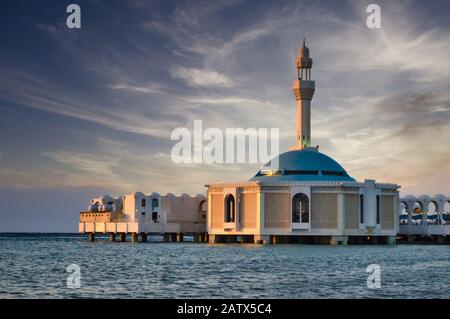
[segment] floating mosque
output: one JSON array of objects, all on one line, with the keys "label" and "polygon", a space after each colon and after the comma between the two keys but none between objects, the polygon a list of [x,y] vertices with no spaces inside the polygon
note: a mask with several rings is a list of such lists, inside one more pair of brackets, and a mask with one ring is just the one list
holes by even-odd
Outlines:
[{"label": "floating mosque", "polygon": [[271,160],[248,181],[212,184],[206,185],[208,192],[208,210],[207,227],[210,242],[234,242],[238,235],[242,241],[265,243],[286,243],[290,242],[339,244],[371,242],[376,243],[394,243],[397,233],[397,221],[400,185],[395,184],[379,183],[368,179],[363,182],[358,182],[335,160],[319,151],[317,146],[311,146],[311,104],[315,90],[315,84],[310,73],[314,64],[304,40],[296,61],[297,77],[293,83],[293,91],[296,101],[297,117],[296,144],[286,152]]},{"label": "floating mosque", "polygon": [[[411,241],[425,237],[434,238],[439,242],[448,242],[450,231],[450,214],[445,212],[445,205],[450,206],[450,198],[443,195],[399,198],[400,186],[394,183],[379,183],[371,179],[357,181],[334,159],[319,151],[318,146],[311,146],[311,104],[315,90],[315,83],[312,79],[311,73],[313,62],[304,40],[296,60],[297,76],[293,83],[293,92],[296,102],[296,144],[287,151],[274,158],[248,180],[223,183],[212,183],[207,185],[207,198],[201,195],[191,196],[185,194],[181,196],[137,193],[113,198],[107,195],[92,199],[88,210],[80,213],[79,232],[87,233],[92,241],[96,233],[109,234],[112,241],[118,233],[121,241],[125,241],[127,234],[131,234],[132,241],[137,241],[140,234],[142,242],[147,240],[147,234],[163,234],[165,241],[183,241],[183,234],[192,234],[196,242],[223,243],[311,243],[336,245],[373,243],[378,244],[394,244],[398,238]],[[435,207],[433,213],[429,213],[430,205]]]}]

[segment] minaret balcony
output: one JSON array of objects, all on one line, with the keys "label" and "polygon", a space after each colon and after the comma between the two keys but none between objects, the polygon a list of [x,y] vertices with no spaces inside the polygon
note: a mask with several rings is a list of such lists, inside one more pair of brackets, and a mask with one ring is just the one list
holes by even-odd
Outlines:
[{"label": "minaret balcony", "polygon": [[314,94],[315,88],[315,81],[307,80],[295,80],[293,84],[293,91],[296,98],[296,100],[311,100]]}]

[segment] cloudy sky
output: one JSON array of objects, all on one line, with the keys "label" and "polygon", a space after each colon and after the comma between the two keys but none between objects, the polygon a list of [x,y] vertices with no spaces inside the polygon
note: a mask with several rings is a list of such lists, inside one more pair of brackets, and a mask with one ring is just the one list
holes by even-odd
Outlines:
[{"label": "cloudy sky", "polygon": [[[450,83],[449,74],[450,36],[450,1],[377,1],[381,8],[382,29],[368,29],[366,8],[372,1],[113,1],[88,0],[82,1],[7,1],[0,3],[0,231],[76,231],[79,211],[85,209],[90,198],[104,193],[118,195],[139,190],[144,192],[205,193],[204,184],[215,181],[251,178],[260,164],[174,164],[169,155],[175,142],[170,139],[171,132],[178,127],[192,129],[194,120],[202,120],[204,127],[280,128],[280,151],[295,143],[295,103],[291,89],[296,72],[294,62],[302,37],[306,37],[314,63],[312,75],[317,84],[312,106],[312,143],[342,164],[350,174],[359,180],[368,178],[401,184],[401,194],[450,194]],[[80,4],[82,26],[79,30],[66,28],[66,6],[71,3]]]}]

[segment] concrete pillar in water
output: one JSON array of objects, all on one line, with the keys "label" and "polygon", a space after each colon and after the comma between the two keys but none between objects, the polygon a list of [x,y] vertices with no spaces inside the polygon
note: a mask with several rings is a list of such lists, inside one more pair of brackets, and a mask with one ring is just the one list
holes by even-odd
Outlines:
[{"label": "concrete pillar in water", "polygon": [[199,233],[195,233],[194,236],[194,242],[197,243],[201,242],[201,238]]},{"label": "concrete pillar in water", "polygon": [[121,242],[125,242],[126,240],[126,233],[119,233],[119,239]]},{"label": "concrete pillar in water", "polygon": [[134,232],[132,233],[131,234],[131,241],[133,242],[137,242],[138,240],[138,234]]},{"label": "concrete pillar in water", "polygon": [[176,242],[177,240],[177,234],[175,233],[171,233],[170,236],[170,241],[172,242]]},{"label": "concrete pillar in water", "polygon": [[268,235],[254,235],[254,243],[257,244],[270,244],[270,236]]},{"label": "concrete pillar in water", "polygon": [[110,233],[109,236],[110,241],[113,242],[116,240],[116,234],[114,233]]},{"label": "concrete pillar in water", "polygon": [[141,233],[141,242],[147,242],[148,237],[147,234],[148,233]]},{"label": "concrete pillar in water", "polygon": [[389,236],[386,238],[387,244],[391,245],[395,245],[396,243],[396,237],[394,236]]},{"label": "concrete pillar in water", "polygon": [[287,237],[283,236],[274,236],[276,235],[272,236],[272,244],[286,244],[287,242]]},{"label": "concrete pillar in water", "polygon": [[95,233],[89,233],[89,241],[91,242],[95,241]]},{"label": "concrete pillar in water", "polygon": [[183,233],[178,233],[176,236],[176,241],[179,242],[183,242],[184,238]]},{"label": "concrete pillar in water", "polygon": [[210,234],[209,237],[209,243],[219,243],[220,241],[220,237],[218,235],[214,235]]},{"label": "concrete pillar in water", "polygon": [[330,245],[347,245],[348,241],[348,236],[331,236],[330,243]]},{"label": "concrete pillar in water", "polygon": [[169,242],[170,240],[170,234],[168,233],[164,233],[163,237],[163,241],[165,242]]}]

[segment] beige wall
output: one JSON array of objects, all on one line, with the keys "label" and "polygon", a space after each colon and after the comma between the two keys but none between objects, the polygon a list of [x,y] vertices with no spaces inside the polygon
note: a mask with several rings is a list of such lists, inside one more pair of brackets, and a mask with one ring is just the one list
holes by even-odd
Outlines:
[{"label": "beige wall", "polygon": [[136,202],[134,194],[129,194],[131,195],[126,195],[124,198],[123,208],[123,212],[126,214],[130,221],[135,221],[136,215]]},{"label": "beige wall", "polygon": [[381,228],[384,229],[394,229],[395,224],[394,221],[395,215],[396,215],[394,207],[394,203],[395,197],[393,196],[385,195],[381,195],[380,202],[380,206],[381,212],[380,210]]},{"label": "beige wall", "polygon": [[256,228],[257,208],[257,193],[242,193],[240,197],[240,207],[239,211],[240,221],[240,229],[251,229]]},{"label": "beige wall", "polygon": [[81,213],[80,214],[80,222],[108,222],[115,221],[116,218],[117,220],[118,213],[116,212],[83,212]]},{"label": "beige wall", "polygon": [[311,193],[311,229],[333,229],[337,228],[337,194],[317,193]]},{"label": "beige wall", "polygon": [[272,228],[276,228],[278,229],[283,228],[290,229],[291,225],[290,202],[290,193],[264,193],[264,227],[269,229]]},{"label": "beige wall", "polygon": [[177,196],[162,196],[162,207],[164,212],[166,212],[166,221],[169,223],[181,223],[186,222],[190,223],[195,222],[199,222],[206,223],[206,212],[201,212],[201,208],[205,206],[200,204],[207,199],[203,197]]},{"label": "beige wall", "polygon": [[[259,225],[259,191],[262,199],[261,209],[263,213],[261,224],[268,232],[291,234],[300,233],[296,230],[291,231],[291,195],[289,191],[290,187],[280,186],[266,186],[259,188],[253,186],[249,187],[244,186],[236,188],[239,194],[237,202],[238,222],[236,232],[258,233]],[[309,235],[324,234],[328,229],[334,234],[348,229],[350,234],[359,234],[360,222],[360,206],[358,188],[326,187],[315,187],[311,189],[310,199],[311,203],[310,222],[310,232],[302,232]],[[210,221],[211,233],[222,233],[224,225],[224,188],[210,188],[208,192],[211,199],[210,204],[210,211],[211,217]],[[381,226],[383,230],[395,230],[395,196],[385,194],[381,196]],[[339,209],[343,209],[343,216],[338,215]]]},{"label": "beige wall", "polygon": [[345,215],[345,229],[359,229],[360,220],[359,219],[359,213],[360,215],[359,208],[359,194],[345,194],[345,209],[344,207]]},{"label": "beige wall", "polygon": [[211,194],[211,228],[214,229],[218,229],[223,230],[224,216],[224,195],[222,194]]}]

